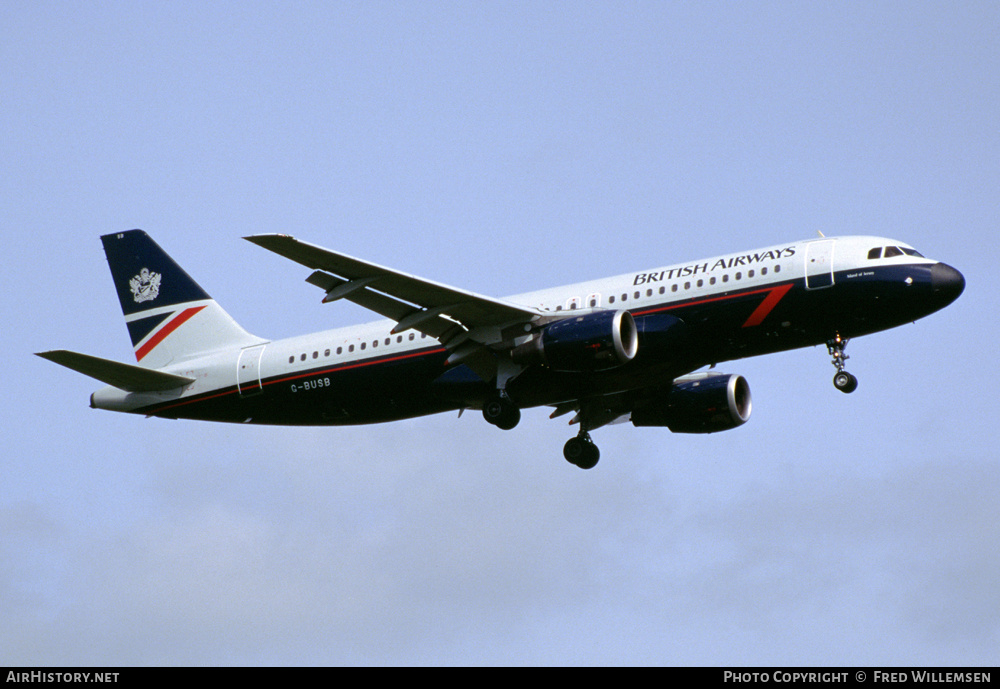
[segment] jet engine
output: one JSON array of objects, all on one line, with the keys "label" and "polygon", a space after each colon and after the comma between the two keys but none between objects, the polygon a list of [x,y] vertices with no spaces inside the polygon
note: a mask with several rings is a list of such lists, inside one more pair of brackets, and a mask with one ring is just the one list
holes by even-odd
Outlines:
[{"label": "jet engine", "polygon": [[512,359],[519,364],[543,364],[557,371],[576,372],[604,370],[623,365],[634,358],[638,349],[638,336],[635,322],[630,312],[619,310],[615,311],[602,311],[571,317],[549,324],[531,339],[515,348],[511,353]]},{"label": "jet engine", "polygon": [[752,406],[750,390],[747,381],[742,376],[709,372],[682,377],[670,388],[666,395],[634,410],[630,416],[634,426],[666,426],[674,433],[711,433],[730,429],[740,426],[750,418]]}]

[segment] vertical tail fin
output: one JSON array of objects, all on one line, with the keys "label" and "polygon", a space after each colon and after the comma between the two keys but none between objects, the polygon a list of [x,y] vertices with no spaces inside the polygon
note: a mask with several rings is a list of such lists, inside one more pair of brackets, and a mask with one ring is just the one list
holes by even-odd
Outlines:
[{"label": "vertical tail fin", "polygon": [[247,346],[262,341],[244,330],[154,241],[143,230],[130,230],[125,232],[106,235],[101,238],[137,359],[145,367],[156,368],[206,352],[223,348]]}]

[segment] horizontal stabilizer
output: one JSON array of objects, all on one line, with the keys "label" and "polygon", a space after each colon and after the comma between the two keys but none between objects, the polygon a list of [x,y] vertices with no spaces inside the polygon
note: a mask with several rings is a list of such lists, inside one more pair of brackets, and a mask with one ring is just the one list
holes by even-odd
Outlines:
[{"label": "horizontal stabilizer", "polygon": [[192,383],[195,379],[137,366],[109,360],[65,350],[55,350],[46,352],[36,353],[36,355],[96,379],[107,384],[129,392],[149,392],[169,390]]}]

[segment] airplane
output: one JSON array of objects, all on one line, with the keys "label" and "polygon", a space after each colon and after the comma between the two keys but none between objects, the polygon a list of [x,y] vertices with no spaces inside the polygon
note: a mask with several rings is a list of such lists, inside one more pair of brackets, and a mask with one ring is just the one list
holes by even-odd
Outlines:
[{"label": "airplane", "polygon": [[143,230],[130,230],[101,237],[138,364],[127,364],[60,349],[37,355],[97,379],[108,386],[91,394],[90,407],[164,418],[275,425],[349,425],[392,421],[455,410],[479,409],[488,423],[507,431],[517,426],[522,409],[547,406],[553,418],[571,413],[580,431],[564,445],[564,459],[585,470],[595,467],[601,454],[589,433],[605,425],[630,421],[635,427],[665,427],[676,433],[710,433],[737,428],[749,419],[752,407],[749,384],[742,376],[714,371],[718,363],[825,343],[835,369],[834,386],[847,394],[858,388],[857,378],[844,369],[848,340],[912,322],[952,304],[965,289],[965,278],[953,267],[925,257],[901,241],[871,236],[822,237],[693,261],[499,299],[455,288],[345,255],[281,234],[253,235],[244,239],[311,269],[306,281],[323,291],[323,304],[345,299],[375,312],[387,320],[273,341],[249,334]]}]

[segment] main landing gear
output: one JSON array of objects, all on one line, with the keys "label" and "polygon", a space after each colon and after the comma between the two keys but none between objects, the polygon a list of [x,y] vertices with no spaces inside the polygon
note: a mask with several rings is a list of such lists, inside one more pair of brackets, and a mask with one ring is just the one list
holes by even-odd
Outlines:
[{"label": "main landing gear", "polygon": [[845,393],[850,393],[856,390],[858,386],[858,381],[856,377],[844,370],[845,366],[844,362],[850,357],[844,352],[850,338],[842,338],[838,333],[835,338],[826,342],[828,351],[832,358],[832,364],[838,369],[833,379],[834,386],[839,390]]},{"label": "main landing gear", "polygon": [[[503,430],[513,429],[518,423],[520,419],[520,411],[516,404],[503,391],[499,391],[484,402],[482,410],[484,419],[491,424]],[[595,445],[585,427],[581,423],[581,429],[577,436],[567,441],[564,447],[564,457],[572,464],[583,469],[591,469],[598,463],[600,455],[599,448]]]},{"label": "main landing gear", "polygon": [[566,460],[582,469],[592,469],[598,462],[600,457],[600,453],[598,448],[591,439],[589,434],[586,430],[582,429],[577,436],[567,441],[564,447],[564,456]]}]

